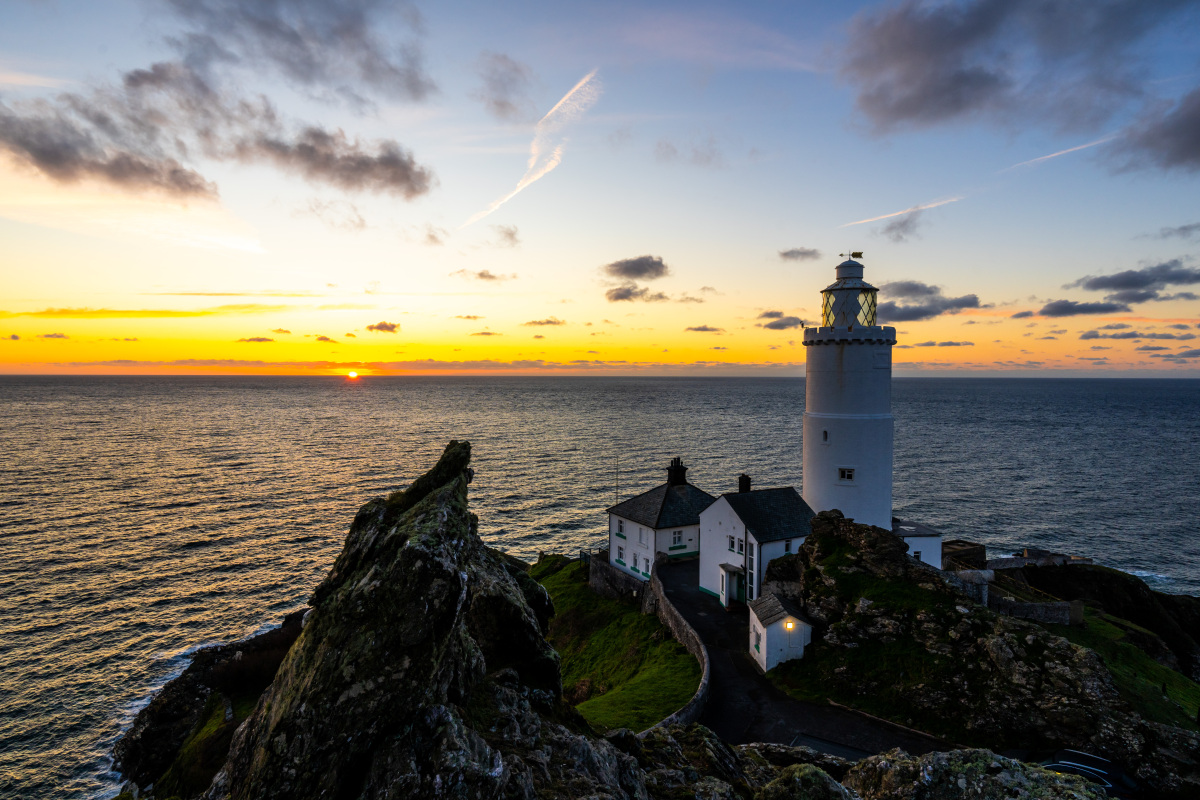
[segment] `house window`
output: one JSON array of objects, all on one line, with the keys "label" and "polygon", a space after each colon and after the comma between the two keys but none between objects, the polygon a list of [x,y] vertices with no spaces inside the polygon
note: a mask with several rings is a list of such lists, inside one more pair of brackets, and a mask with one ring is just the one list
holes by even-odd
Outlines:
[{"label": "house window", "polygon": [[741,555],[744,551],[744,540],[740,538],[737,541],[737,553]]},{"label": "house window", "polygon": [[617,533],[624,533],[624,521],[618,518],[617,523]]},{"label": "house window", "polygon": [[785,540],[784,545],[784,553],[791,553],[792,540],[788,539],[790,540]]},{"label": "house window", "polygon": [[617,559],[623,562],[624,558],[624,550],[622,546],[617,546]]},{"label": "house window", "polygon": [[747,600],[754,600],[755,573],[755,546],[753,542],[747,542],[747,563],[746,568]]},{"label": "house window", "polygon": [[672,545],[677,546],[683,543],[683,534],[682,530],[675,530],[672,535]]},{"label": "house window", "polygon": [[824,430],[823,433],[823,442],[827,443],[829,440],[829,434],[828,430]]},{"label": "house window", "polygon": [[645,545],[645,530],[639,526],[639,543]]},{"label": "house window", "polygon": [[916,560],[921,560],[921,551],[914,551],[913,556]]},{"label": "house window", "polygon": [[735,549],[735,537],[731,535],[727,537],[728,543],[728,548],[732,553]]},{"label": "house window", "polygon": [[855,471],[853,468],[839,467],[838,470],[839,481],[844,482],[853,482],[854,480]]},{"label": "house window", "polygon": [[721,595],[724,596],[726,589],[726,577],[723,571],[720,576],[720,587]]}]

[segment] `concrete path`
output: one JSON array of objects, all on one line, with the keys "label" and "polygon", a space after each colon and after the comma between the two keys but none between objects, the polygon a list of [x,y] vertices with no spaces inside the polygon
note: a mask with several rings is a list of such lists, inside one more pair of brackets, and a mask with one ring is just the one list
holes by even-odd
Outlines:
[{"label": "concrete path", "polygon": [[730,744],[758,742],[805,745],[818,750],[855,760],[900,746],[912,755],[953,748],[948,743],[850,711],[833,706],[796,700],[783,693],[758,671],[748,652],[748,608],[739,604],[727,612],[715,598],[698,590],[699,561],[694,560],[660,564],[656,568],[667,596],[704,642],[710,657],[710,693],[701,722]]}]

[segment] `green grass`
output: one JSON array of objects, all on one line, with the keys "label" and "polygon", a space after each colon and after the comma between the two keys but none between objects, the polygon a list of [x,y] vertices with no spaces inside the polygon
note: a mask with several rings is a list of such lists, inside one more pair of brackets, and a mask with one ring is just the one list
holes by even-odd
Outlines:
[{"label": "green grass", "polygon": [[203,722],[184,742],[170,767],[155,783],[155,796],[166,798],[197,796],[205,790],[225,761],[233,734],[238,726],[251,714],[259,697],[255,693],[236,697],[231,700],[233,718],[225,720],[225,701],[218,692],[210,695],[202,714]]},{"label": "green grass", "polygon": [[[1084,608],[1085,626],[1079,627],[1046,624],[1046,628],[1076,644],[1089,648],[1101,657],[1112,674],[1119,692],[1144,718],[1197,731],[1196,716],[1200,701],[1200,685],[1178,672],[1160,664],[1140,649],[1125,641],[1127,628],[1149,635],[1153,634],[1126,620],[1113,617],[1093,608]],[[1168,693],[1164,695],[1162,689],[1165,684]]]},{"label": "green grass", "polygon": [[636,605],[601,598],[587,584],[587,567],[558,555],[540,559],[530,572],[550,593],[556,610],[547,637],[561,656],[564,695],[576,704],[577,711],[596,729],[604,731],[625,727],[639,732],[653,725],[685,705],[699,685],[700,669],[696,659],[681,646],[655,616],[641,614]]}]

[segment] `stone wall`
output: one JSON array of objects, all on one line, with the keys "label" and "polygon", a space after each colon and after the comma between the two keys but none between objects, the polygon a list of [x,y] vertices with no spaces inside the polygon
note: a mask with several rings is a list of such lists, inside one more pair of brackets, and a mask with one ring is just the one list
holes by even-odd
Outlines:
[{"label": "stone wall", "polygon": [[619,600],[636,599],[643,603],[643,612],[647,613],[644,606],[647,586],[647,582],[639,580],[609,563],[609,551],[605,549],[600,551],[590,558],[589,567],[589,584],[594,591],[606,598]]},{"label": "stone wall", "polygon": [[941,576],[946,583],[957,588],[977,603],[986,607],[989,603],[989,582],[994,579],[994,572],[987,570],[960,570],[952,572],[943,572]]},{"label": "stone wall", "polygon": [[1094,561],[1090,558],[1056,554],[1040,557],[1025,557],[1021,556],[993,559],[987,560],[987,569],[992,570],[1014,569],[1029,566],[1054,566],[1077,565],[1091,565]]},{"label": "stone wall", "polygon": [[[703,712],[708,696],[710,681],[710,665],[707,650],[696,632],[671,603],[658,576],[658,560],[656,560],[642,606],[645,613],[655,613],[673,635],[699,662],[701,669],[701,678],[695,694],[684,706],[668,717],[639,735],[643,735],[654,728],[676,725],[688,725],[699,720]],[[659,554],[658,559],[665,560],[665,555]]]},{"label": "stone wall", "polygon": [[1064,601],[1039,603],[1021,602],[993,596],[989,599],[988,607],[996,612],[1041,623],[1062,624],[1081,624],[1083,620],[1083,604],[1078,601],[1068,602]]}]

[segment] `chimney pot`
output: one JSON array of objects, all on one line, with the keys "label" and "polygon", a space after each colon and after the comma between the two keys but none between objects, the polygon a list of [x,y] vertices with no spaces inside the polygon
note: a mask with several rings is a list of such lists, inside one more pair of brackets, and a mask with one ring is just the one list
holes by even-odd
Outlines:
[{"label": "chimney pot", "polygon": [[674,457],[668,468],[668,485],[673,486],[686,484],[686,473],[688,468],[684,466],[680,457]]},{"label": "chimney pot", "polygon": [[745,474],[740,474],[738,480],[738,492],[742,493],[751,492],[751,477]]}]

